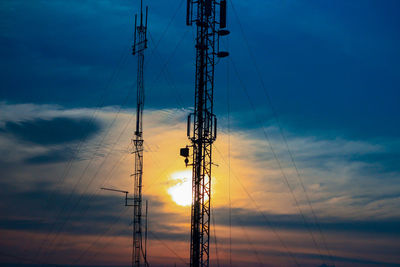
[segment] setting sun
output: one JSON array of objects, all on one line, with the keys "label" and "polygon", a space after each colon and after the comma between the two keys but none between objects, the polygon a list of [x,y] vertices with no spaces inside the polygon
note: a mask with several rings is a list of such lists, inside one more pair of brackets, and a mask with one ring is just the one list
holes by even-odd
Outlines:
[{"label": "setting sun", "polygon": [[171,175],[171,179],[175,181],[177,183],[176,184],[168,189],[168,192],[172,198],[172,199],[177,205],[184,206],[190,206],[191,204],[192,198],[191,194],[192,190],[191,185],[192,175],[192,171],[190,170],[185,170],[187,171],[182,171],[174,173]]}]

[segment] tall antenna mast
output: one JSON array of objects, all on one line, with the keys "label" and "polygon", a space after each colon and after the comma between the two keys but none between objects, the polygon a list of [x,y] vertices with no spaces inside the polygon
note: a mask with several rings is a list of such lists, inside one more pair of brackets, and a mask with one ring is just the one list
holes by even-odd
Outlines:
[{"label": "tall antenna mast", "polygon": [[[196,42],[196,59],[195,92],[194,113],[189,114],[188,119],[187,134],[193,150],[192,159],[192,182],[191,232],[190,259],[190,267],[209,267],[210,219],[211,187],[212,175],[211,171],[212,163],[212,145],[217,136],[217,121],[216,116],[213,112],[214,100],[213,102],[214,84],[214,69],[216,61],[216,57],[225,57],[229,55],[228,52],[223,52],[219,50],[219,37],[230,33],[226,29],[226,0],[187,0],[187,12],[186,23],[189,27],[195,22],[197,31]],[[188,166],[189,146],[180,150],[181,156],[186,157],[185,162]]]},{"label": "tall antenna mast", "polygon": [[[147,255],[146,246],[147,240],[147,234],[142,235],[143,230],[142,213],[142,188],[143,166],[143,119],[144,97],[144,75],[143,71],[144,65],[144,51],[147,47],[147,26],[148,8],[146,5],[145,16],[143,13],[143,0],[141,0],[140,17],[139,26],[137,23],[137,15],[135,15],[135,30],[132,54],[138,56],[137,81],[137,99],[136,122],[135,138],[133,140],[135,151],[135,164],[133,176],[134,178],[134,191],[133,204],[134,208],[133,215],[133,239],[132,262],[132,267],[148,266],[146,255]],[[146,213],[146,227],[147,225],[147,211]]]}]

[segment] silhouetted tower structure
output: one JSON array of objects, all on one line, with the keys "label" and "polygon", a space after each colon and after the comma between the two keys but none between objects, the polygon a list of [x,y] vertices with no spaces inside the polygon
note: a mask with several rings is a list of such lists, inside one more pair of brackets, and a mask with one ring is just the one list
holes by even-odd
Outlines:
[{"label": "silhouetted tower structure", "polygon": [[136,122],[136,128],[133,141],[134,146],[135,164],[133,176],[134,178],[133,214],[133,239],[132,266],[135,267],[148,266],[146,256],[147,255],[146,250],[145,240],[147,236],[142,235],[143,222],[142,221],[142,188],[143,166],[143,119],[144,97],[144,75],[143,71],[144,67],[144,51],[147,47],[147,25],[148,7],[146,6],[145,14],[143,14],[143,0],[141,0],[140,20],[138,25],[137,16],[135,14],[135,28],[134,41],[132,53],[138,57],[137,76],[137,99]]},{"label": "silhouetted tower structure", "polygon": [[[214,69],[217,57],[224,57],[228,56],[228,52],[223,52],[219,51],[219,37],[230,33],[226,29],[226,0],[187,0],[187,13],[186,24],[190,26],[195,23],[197,31],[196,40],[196,63],[195,86],[195,95],[194,112],[188,116],[187,136],[191,141],[191,148],[193,149],[192,160],[192,192],[191,225],[190,266],[195,267],[202,267],[209,266],[210,221],[211,186],[212,176],[211,170],[212,168],[212,145],[217,136],[217,119],[213,112],[214,102]],[[188,166],[189,147],[181,149],[181,156],[186,157],[185,162]]]}]

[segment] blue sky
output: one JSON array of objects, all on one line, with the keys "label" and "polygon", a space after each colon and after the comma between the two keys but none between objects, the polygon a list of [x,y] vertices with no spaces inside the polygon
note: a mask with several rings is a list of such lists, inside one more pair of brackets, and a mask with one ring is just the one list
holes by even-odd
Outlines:
[{"label": "blue sky", "polygon": [[[346,130],[358,136],[363,135],[395,136],[400,133],[395,121],[399,113],[398,73],[400,56],[398,31],[399,21],[394,12],[398,7],[398,1],[387,1],[383,4],[376,1],[352,1],[345,3],[338,1],[323,2],[319,1],[252,1],[245,4],[238,3],[238,14],[251,50],[256,57],[266,87],[278,112],[293,127],[303,130],[335,129]],[[79,107],[96,106],[107,82],[130,46],[132,35],[130,25],[135,8],[129,1],[108,1],[86,2],[42,1],[31,3],[24,1],[4,1],[2,11],[3,24],[1,39],[3,84],[2,99],[12,103],[30,102]],[[193,57],[190,33],[181,40],[188,28],[181,23],[185,8],[181,8],[168,30],[168,35],[163,37],[147,64],[154,72],[147,72],[147,107],[177,107],[176,94],[182,95],[185,106],[190,106],[192,98],[192,69],[188,67]],[[260,84],[242,35],[234,12],[230,9],[230,52],[245,80],[257,107],[268,109]],[[105,104],[118,105],[130,86],[135,73],[133,60],[123,58],[123,64]],[[179,1],[169,5],[156,0],[149,19],[153,23],[150,33],[154,40],[159,40],[170,19],[176,11]],[[240,101],[242,93],[240,88],[232,87],[234,110],[248,109],[247,105]],[[171,92],[171,88],[160,70],[171,56],[168,67],[176,92]],[[221,62],[217,80],[226,83],[225,66]],[[225,99],[226,91],[216,89],[216,97]],[[216,105],[220,114],[226,111],[225,105]],[[173,53],[176,44],[181,41],[177,52]],[[182,80],[175,77],[187,77]]]},{"label": "blue sky", "polygon": [[[400,219],[400,166],[400,107],[400,19],[398,13],[400,2],[396,0],[309,1],[305,0],[234,0],[228,11],[229,39],[220,45],[231,53],[229,59],[220,61],[216,69],[215,107],[219,122],[221,135],[216,143],[220,167],[216,172],[225,179],[227,175],[228,140],[231,144],[232,168],[290,247],[305,266],[320,266],[319,258],[294,202],[298,201],[308,220],[313,221],[307,200],[298,180],[300,174],[338,262],[337,266],[400,266],[400,259],[397,255]],[[102,173],[117,172],[113,185],[129,187],[129,143],[135,104],[136,60],[130,53],[133,36],[133,18],[138,9],[138,1],[2,0],[0,4],[0,128],[1,214],[0,231],[7,237],[0,241],[0,252],[11,253],[18,246],[11,240],[22,240],[26,235],[40,243],[53,225],[52,219],[66,203],[67,217],[72,217],[66,227],[56,223],[65,238],[65,244],[55,237],[56,248],[47,255],[37,255],[28,247],[17,255],[64,264],[84,250],[86,242],[93,239],[118,217],[111,208],[119,198],[95,191],[103,181],[111,181]],[[185,135],[185,117],[193,105],[194,79],[194,29],[185,25],[185,1],[149,0],[149,48],[146,52],[145,82],[148,138],[147,159],[152,175],[169,166],[184,168],[175,152],[187,143]],[[159,237],[185,247],[186,234],[181,225],[186,219],[184,210],[169,206],[165,188],[177,183],[168,178],[169,170],[157,188],[146,195],[155,205],[152,222]],[[271,248],[258,239],[257,231],[266,233],[266,240],[272,235],[255,206],[246,208],[247,197],[238,184],[233,214],[235,218],[246,217],[245,222],[236,220],[233,225],[238,232],[244,224],[263,264],[270,261],[287,267],[278,241],[271,241]],[[129,217],[125,214],[117,232],[105,234],[126,239],[109,247],[129,244]],[[221,253],[226,261],[226,217],[216,216],[221,235]],[[216,214],[227,214],[226,203],[216,196]],[[250,252],[244,252],[235,260],[244,266],[253,260]],[[173,265],[173,257],[155,253],[154,263],[166,259]],[[281,178],[287,176],[294,193],[294,200]],[[64,244],[68,255],[62,261],[57,256]],[[299,171],[295,169],[284,139],[285,137]],[[111,248],[109,261],[121,256]],[[309,241],[303,250],[296,239]],[[123,156],[125,166],[113,168]],[[12,259],[0,256],[0,262],[13,263]],[[81,236],[83,241],[69,241],[71,236]],[[243,236],[234,241],[239,244],[249,240]],[[86,219],[80,217],[88,208],[91,212]],[[94,228],[82,230],[81,226],[91,223]],[[161,245],[154,243],[154,251],[162,251]],[[346,248],[348,235],[354,242]],[[90,219],[98,213],[97,224]],[[26,202],[33,204],[31,208],[25,209]],[[55,203],[44,204],[52,197]],[[177,252],[186,258],[185,250]],[[170,225],[161,223],[168,218]],[[93,202],[94,195],[100,202]],[[373,240],[375,244],[364,243]]]}]

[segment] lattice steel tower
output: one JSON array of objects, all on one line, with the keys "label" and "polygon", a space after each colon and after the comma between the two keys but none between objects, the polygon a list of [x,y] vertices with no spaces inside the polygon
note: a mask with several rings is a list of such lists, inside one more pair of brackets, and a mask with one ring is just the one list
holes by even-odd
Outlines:
[{"label": "lattice steel tower", "polygon": [[146,5],[145,17],[143,13],[143,0],[141,0],[140,20],[138,26],[137,19],[137,15],[135,15],[135,28],[134,41],[132,53],[138,57],[137,82],[137,100],[136,123],[135,138],[133,139],[135,160],[135,164],[133,176],[134,177],[133,216],[133,239],[132,266],[135,267],[148,266],[146,256],[147,256],[145,240],[142,234],[143,230],[142,213],[142,188],[143,166],[143,124],[144,92],[144,75],[143,71],[144,65],[144,51],[147,47],[147,22],[148,8]]},{"label": "lattice steel tower", "polygon": [[[194,112],[188,116],[187,136],[191,141],[191,148],[193,149],[192,160],[192,192],[191,225],[190,266],[195,267],[209,267],[209,261],[210,225],[211,181],[212,175],[211,171],[212,167],[212,145],[217,136],[217,119],[213,112],[214,74],[214,69],[217,57],[226,57],[229,53],[219,51],[219,37],[230,33],[226,29],[226,0],[187,0],[187,13],[186,24],[190,26],[194,22],[197,28],[196,45],[196,63]],[[188,166],[189,147],[181,149],[181,155],[186,157],[185,161]]]}]

